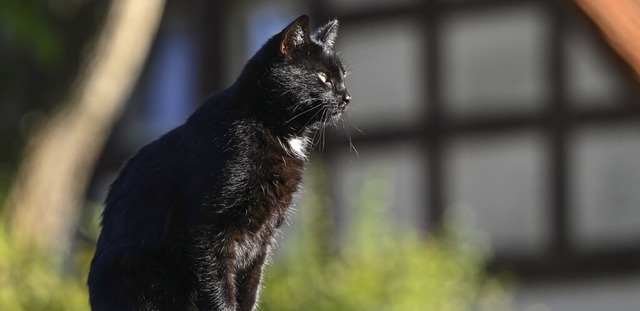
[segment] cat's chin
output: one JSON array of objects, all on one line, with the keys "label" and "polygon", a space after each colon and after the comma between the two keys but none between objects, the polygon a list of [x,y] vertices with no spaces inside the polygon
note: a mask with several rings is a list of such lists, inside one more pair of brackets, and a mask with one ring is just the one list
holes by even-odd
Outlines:
[{"label": "cat's chin", "polygon": [[332,119],[339,119],[342,115],[347,109],[348,104],[339,104],[338,106],[333,108],[330,115]]},{"label": "cat's chin", "polygon": [[343,114],[346,110],[346,105],[341,105],[337,107],[333,107],[327,114],[327,117],[319,122],[320,127],[321,126],[325,126],[331,124],[335,124],[341,118]]},{"label": "cat's chin", "polygon": [[336,110],[331,113],[330,121],[336,121],[341,118],[342,114],[346,111],[346,108],[341,108]]}]

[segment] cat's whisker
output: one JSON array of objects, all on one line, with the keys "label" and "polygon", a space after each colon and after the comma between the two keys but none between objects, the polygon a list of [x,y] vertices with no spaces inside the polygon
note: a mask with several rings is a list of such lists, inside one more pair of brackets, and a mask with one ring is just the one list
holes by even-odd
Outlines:
[{"label": "cat's whisker", "polygon": [[310,117],[304,125],[303,128],[306,128],[313,119],[314,121],[314,119],[318,114],[319,113],[323,110],[321,109],[320,109]]},{"label": "cat's whisker", "polygon": [[[325,112],[323,116],[323,123],[325,123],[329,121],[331,119],[333,119],[331,115],[331,111],[327,109],[325,109]],[[324,150],[326,146],[326,126],[322,128],[322,149],[324,152]],[[335,122],[335,121],[336,120],[332,121]]]},{"label": "cat's whisker", "polygon": [[297,114],[291,118],[289,120],[285,121],[284,125],[286,125],[288,124],[297,118],[310,111],[317,108],[315,106],[308,109]]},{"label": "cat's whisker", "polygon": [[296,112],[299,108],[304,107],[304,106],[313,102],[313,99],[305,99],[296,104],[291,111],[292,114]]},{"label": "cat's whisker", "polygon": [[[320,133],[319,140],[320,138],[319,145],[319,149],[321,154],[323,154],[325,147],[325,136],[326,126],[323,126],[320,131]],[[321,119],[324,125],[326,122],[325,120],[326,116],[327,112],[328,111],[324,110]]]},{"label": "cat's whisker", "polygon": [[[360,134],[365,135],[365,134],[357,125],[356,126],[354,122],[350,121],[349,123],[355,128],[353,129],[356,129]],[[350,118],[350,114],[347,114],[347,117]]]},{"label": "cat's whisker", "polygon": [[348,138],[349,144],[349,149],[350,151],[353,150],[357,157],[358,156],[359,158],[359,154],[357,150],[353,144],[352,138],[349,127],[348,127],[346,122],[345,119],[342,119],[343,128]]},{"label": "cat's whisker", "polygon": [[[312,140],[314,149],[318,149],[318,151],[323,151],[319,149],[320,145],[320,144],[322,136],[322,132],[324,128],[323,126],[322,128],[315,131]],[[326,109],[323,109],[318,111],[318,112],[322,112],[322,114],[321,119],[320,117],[321,123],[324,119],[324,115],[326,111]],[[312,120],[310,119],[308,122],[309,122]],[[317,136],[317,140],[316,138]]]},{"label": "cat's whisker", "polygon": [[323,151],[326,147],[326,128],[327,127],[323,128]]},{"label": "cat's whisker", "polygon": [[313,148],[315,149],[317,148],[319,144],[319,140],[315,138],[319,135],[320,129],[319,129],[315,131],[314,132],[312,139]]}]

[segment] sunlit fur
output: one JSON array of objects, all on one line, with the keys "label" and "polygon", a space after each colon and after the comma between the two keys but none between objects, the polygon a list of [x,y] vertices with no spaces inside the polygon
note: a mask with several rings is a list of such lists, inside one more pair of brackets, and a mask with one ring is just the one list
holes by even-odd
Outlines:
[{"label": "sunlit fur", "polygon": [[[345,69],[333,50],[337,32],[337,21],[329,22],[313,35],[309,35],[308,16],[301,16],[267,42],[246,65],[237,81],[231,86],[207,99],[185,123],[140,150],[127,164],[113,184],[105,202],[101,231],[88,280],[92,310],[189,310],[246,311],[255,310],[260,290],[264,263],[274,242],[278,229],[284,222],[294,194],[298,190],[306,155],[309,151],[313,135],[328,122],[335,120],[345,109],[350,97],[344,85]],[[320,79],[318,72],[326,73],[327,81]]]}]

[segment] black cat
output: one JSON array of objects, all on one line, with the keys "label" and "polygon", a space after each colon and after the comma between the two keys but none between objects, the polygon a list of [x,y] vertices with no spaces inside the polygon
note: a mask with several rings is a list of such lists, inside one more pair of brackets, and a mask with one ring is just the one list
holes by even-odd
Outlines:
[{"label": "black cat", "polygon": [[338,22],[334,20],[323,26],[313,35],[309,35],[309,17],[304,14],[270,39],[248,62],[236,82],[228,88],[212,96],[182,125],[141,149],[128,163],[112,186],[107,198],[102,221],[102,227],[88,280],[91,308],[100,311],[125,310],[254,310],[259,293],[263,266],[292,199],[299,186],[306,155],[311,143],[310,134],[344,112],[351,98],[344,85],[345,70],[333,47],[337,34]]}]

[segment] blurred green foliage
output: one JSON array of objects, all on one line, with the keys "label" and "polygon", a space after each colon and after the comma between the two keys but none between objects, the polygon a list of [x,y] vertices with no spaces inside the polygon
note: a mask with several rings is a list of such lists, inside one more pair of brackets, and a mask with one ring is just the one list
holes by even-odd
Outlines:
[{"label": "blurred green foliage", "polygon": [[20,48],[24,51],[31,53],[39,65],[43,67],[47,67],[52,65],[59,61],[63,54],[61,34],[55,24],[54,19],[44,8],[43,4],[32,1],[9,0],[5,0],[0,3],[0,25],[1,37],[7,38],[9,48]]},{"label": "blurred green foliage", "polygon": [[305,201],[301,205],[306,207],[301,213],[300,223],[282,251],[271,266],[267,267],[262,295],[261,310],[268,311],[306,310],[311,311],[363,310],[372,311],[378,310],[391,311],[432,310],[441,311],[486,310],[510,310],[510,295],[500,280],[486,275],[483,271],[483,255],[465,242],[464,237],[454,234],[452,230],[439,238],[425,239],[405,229],[393,228],[384,217],[384,202],[391,186],[383,179],[370,178],[365,181],[363,189],[353,205],[356,209],[353,223],[349,225],[349,232],[338,251],[330,251],[323,247],[326,235],[332,233],[324,231],[326,215],[320,215],[324,199],[314,191],[305,196]]},{"label": "blurred green foliage", "polygon": [[50,260],[50,256],[39,250],[11,238],[4,227],[0,225],[0,311],[39,311],[88,310],[88,296],[84,275],[88,268],[88,257],[79,258],[72,264],[74,272],[61,274],[60,266]]}]

